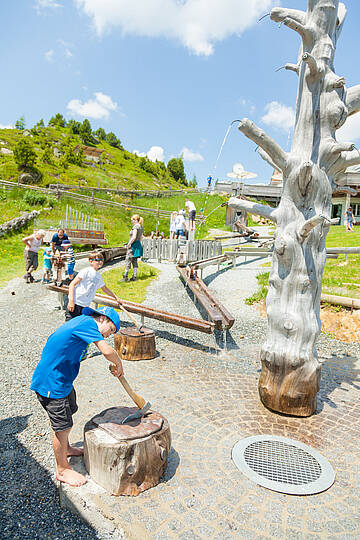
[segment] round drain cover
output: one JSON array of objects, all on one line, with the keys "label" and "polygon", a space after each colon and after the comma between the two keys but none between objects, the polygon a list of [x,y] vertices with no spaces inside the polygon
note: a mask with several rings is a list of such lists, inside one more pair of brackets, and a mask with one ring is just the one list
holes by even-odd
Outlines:
[{"label": "round drain cover", "polygon": [[289,494],[306,495],[318,493],[326,490],[334,483],[335,473],[329,462],[315,450],[300,442],[288,438],[270,435],[262,435],[245,438],[234,445],[232,452],[232,458],[237,468],[257,484],[272,490]]}]

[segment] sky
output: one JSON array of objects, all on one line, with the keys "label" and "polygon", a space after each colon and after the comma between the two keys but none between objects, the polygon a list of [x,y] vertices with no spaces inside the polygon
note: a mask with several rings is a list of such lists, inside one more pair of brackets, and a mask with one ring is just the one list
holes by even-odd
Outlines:
[{"label": "sky", "polygon": [[[287,0],[283,2],[270,0],[18,0],[2,4],[0,60],[1,64],[0,108],[0,127],[12,126],[21,115],[25,117],[27,127],[31,127],[42,118],[46,122],[58,112],[80,121],[88,117],[94,130],[101,126],[106,132],[113,131],[127,150],[165,161],[182,154],[188,179],[196,175],[199,186],[205,186],[208,175],[220,180],[228,180],[234,165],[240,163],[244,169],[258,175],[248,183],[269,183],[272,170],[257,154],[255,144],[238,131],[234,122],[218,160],[218,154],[231,121],[247,117],[261,127],[286,150],[290,149],[297,89],[297,76],[292,72],[277,69],[289,62],[296,63],[300,40],[297,33],[264,17],[275,5],[306,10],[307,0]],[[336,74],[346,77],[347,87],[360,83],[360,64],[356,53],[360,48],[360,4],[358,0],[346,1],[347,16],[337,48],[335,60]],[[338,133],[338,138],[360,144],[360,114],[352,117]]]}]

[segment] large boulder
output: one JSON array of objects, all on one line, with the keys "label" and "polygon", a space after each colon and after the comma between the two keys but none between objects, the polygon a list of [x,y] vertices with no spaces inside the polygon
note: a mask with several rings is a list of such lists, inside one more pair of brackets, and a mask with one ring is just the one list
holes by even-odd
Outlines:
[{"label": "large boulder", "polygon": [[37,171],[33,170],[31,171],[26,171],[22,172],[19,176],[19,182],[23,184],[34,184],[38,183],[41,179],[41,173]]}]

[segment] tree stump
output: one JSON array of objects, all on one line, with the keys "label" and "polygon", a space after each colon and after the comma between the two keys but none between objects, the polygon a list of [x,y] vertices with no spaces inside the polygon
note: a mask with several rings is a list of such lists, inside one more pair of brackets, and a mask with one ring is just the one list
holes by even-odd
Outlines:
[{"label": "tree stump", "polygon": [[121,495],[136,496],[140,493],[158,484],[160,479],[166,470],[168,457],[171,445],[171,435],[169,425],[166,419],[156,412],[150,412],[140,419],[135,420],[122,425],[121,421],[128,415],[138,410],[137,408],[121,407],[113,407],[102,412],[87,422],[84,428],[84,459],[86,468],[92,479],[112,495]]},{"label": "tree stump", "polygon": [[121,359],[133,361],[153,359],[156,353],[155,342],[155,335],[152,330],[143,327],[140,332],[136,327],[128,327],[120,330],[114,337],[114,342],[115,348]]}]

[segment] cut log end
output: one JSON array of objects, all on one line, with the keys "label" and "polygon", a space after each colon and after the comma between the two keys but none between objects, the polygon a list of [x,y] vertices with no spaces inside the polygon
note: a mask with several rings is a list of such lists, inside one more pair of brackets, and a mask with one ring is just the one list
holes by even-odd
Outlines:
[{"label": "cut log end", "polygon": [[171,435],[169,425],[166,419],[157,413],[151,412],[140,420],[131,421],[127,424],[120,425],[123,418],[129,414],[135,412],[135,408],[115,407],[102,412],[91,419],[84,427],[84,459],[86,468],[94,482],[101,486],[112,495],[119,495],[136,496],[140,493],[158,484],[166,469],[171,446]]}]

